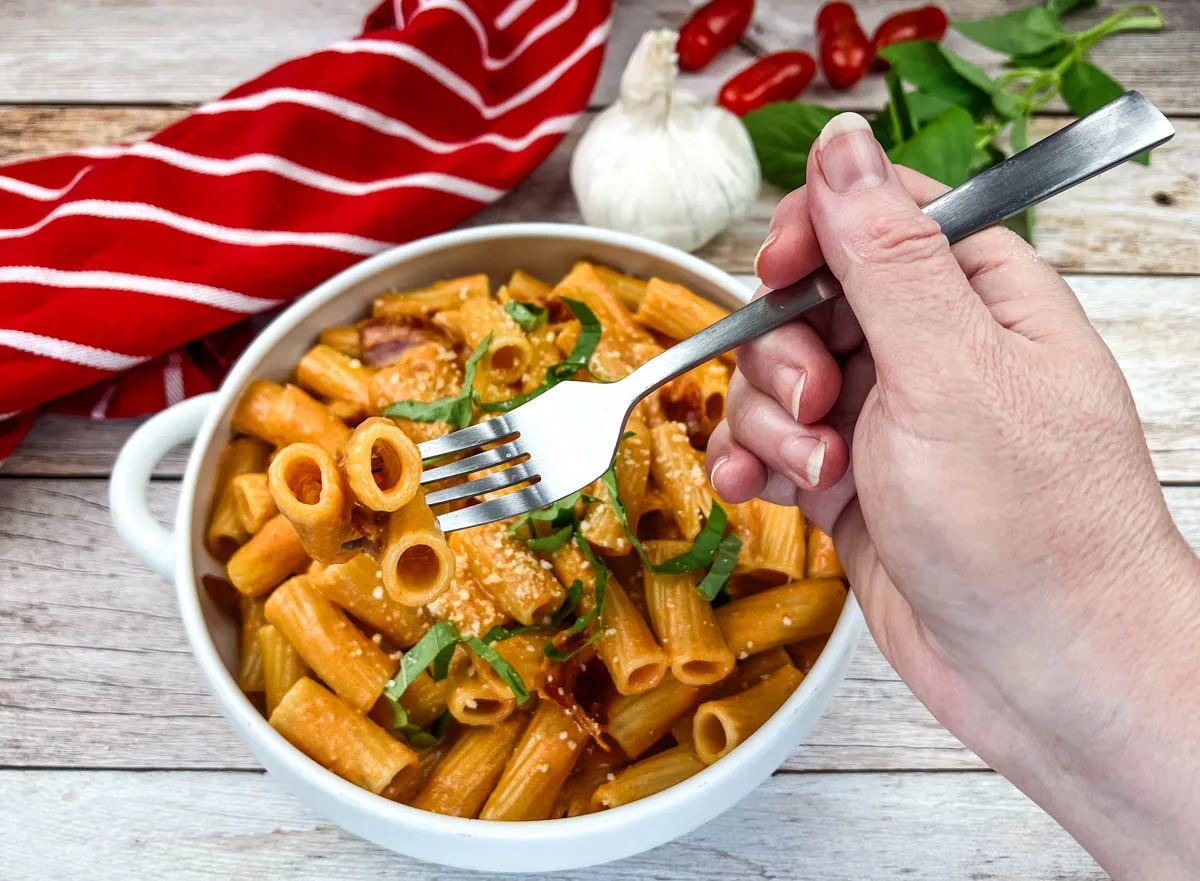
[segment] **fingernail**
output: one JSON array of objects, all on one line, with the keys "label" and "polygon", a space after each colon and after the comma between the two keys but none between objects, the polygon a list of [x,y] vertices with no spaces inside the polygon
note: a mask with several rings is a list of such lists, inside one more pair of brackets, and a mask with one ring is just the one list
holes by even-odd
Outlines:
[{"label": "fingernail", "polygon": [[877,186],[885,182],[887,174],[881,150],[866,120],[856,113],[842,113],[832,119],[823,129],[816,143],[818,164],[827,183],[835,192],[846,193]]},{"label": "fingernail", "polygon": [[756,276],[759,275],[759,263],[764,253],[767,249],[779,236],[779,231],[772,230],[768,235],[760,246],[754,260],[754,271]]},{"label": "fingernail", "polygon": [[793,419],[798,421],[798,411],[806,379],[806,372],[787,366],[778,366],[772,375],[772,384],[777,397],[782,402],[788,402],[791,415]]},{"label": "fingernail", "polygon": [[808,482],[811,486],[815,487],[819,484],[824,457],[827,445],[823,442],[817,445],[810,455],[806,464],[806,475]]},{"label": "fingernail", "polygon": [[710,482],[715,490],[717,488],[717,476],[720,469],[728,461],[728,455],[717,459],[713,465],[710,474]]},{"label": "fingernail", "polygon": [[806,482],[810,487],[816,487],[819,482],[826,449],[826,444],[811,437],[799,436],[784,441],[781,451],[781,455],[793,480]]}]

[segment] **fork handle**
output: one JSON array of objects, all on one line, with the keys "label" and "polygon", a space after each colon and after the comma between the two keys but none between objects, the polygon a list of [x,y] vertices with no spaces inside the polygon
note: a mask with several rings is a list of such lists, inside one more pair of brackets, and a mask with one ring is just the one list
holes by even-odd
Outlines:
[{"label": "fork handle", "polygon": [[[922,210],[937,222],[951,243],[1014,215],[1169,140],[1175,133],[1169,121],[1142,95],[1133,90],[1000,163],[926,205]],[[826,266],[785,288],[770,291],[707,328],[667,349],[620,381],[630,389],[633,402],[681,374],[794,319],[816,305],[843,294],[842,286]]]}]

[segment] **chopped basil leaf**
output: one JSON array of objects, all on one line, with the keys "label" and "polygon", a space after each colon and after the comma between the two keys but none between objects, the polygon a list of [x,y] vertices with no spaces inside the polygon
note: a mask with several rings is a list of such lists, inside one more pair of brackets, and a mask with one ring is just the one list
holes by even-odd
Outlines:
[{"label": "chopped basil leaf", "polygon": [[434,721],[431,731],[427,732],[409,721],[407,713],[404,709],[395,699],[385,695],[391,704],[394,713],[393,726],[397,732],[404,736],[410,747],[417,749],[425,749],[437,744],[444,736],[449,726],[450,718],[449,711],[445,712]]},{"label": "chopped basil leaf", "polygon": [[620,496],[615,475],[615,463],[601,476],[601,481],[606,488],[609,496],[609,501],[618,519],[625,531],[627,538],[647,566],[650,564],[642,543],[628,523],[627,510]]},{"label": "chopped basil leaf", "polygon": [[715,500],[711,508],[705,528],[697,536],[691,548],[687,551],[650,568],[657,574],[680,574],[704,568],[710,564],[722,540],[727,524],[727,514]]},{"label": "chopped basil leaf", "polygon": [[513,300],[504,305],[503,309],[522,329],[528,332],[539,329],[547,323],[548,317],[548,309],[534,304],[520,302]]},{"label": "chopped basil leaf", "polygon": [[359,537],[359,538],[344,542],[341,546],[341,551],[358,551],[363,548],[365,541],[365,537]]},{"label": "chopped basil leaf", "polygon": [[426,633],[402,658],[397,673],[385,686],[385,694],[392,699],[398,699],[423,670],[442,656],[443,652],[451,652],[461,638],[460,630],[450,621],[441,621],[434,624]]},{"label": "chopped basil leaf", "polygon": [[519,704],[524,704],[530,697],[528,689],[520,676],[508,661],[503,658],[493,646],[474,636],[465,639],[465,644],[481,658],[490,665],[510,689]]},{"label": "chopped basil leaf", "polygon": [[561,525],[559,521],[574,512],[575,505],[579,502],[582,496],[582,492],[575,492],[539,509],[516,518],[507,530],[508,534],[526,541],[532,539],[525,539],[519,531],[532,521],[548,522],[553,526]]},{"label": "chopped basil leaf", "polygon": [[697,590],[710,602],[720,593],[727,583],[738,561],[738,556],[742,543],[736,535],[730,534],[721,540],[717,548],[710,570],[697,586]]},{"label": "chopped basil leaf", "polygon": [[451,644],[443,648],[435,657],[430,668],[431,677],[434,681],[439,682],[445,680],[449,671],[449,667],[454,655],[455,644]]},{"label": "chopped basil leaf", "polygon": [[553,551],[562,547],[570,538],[574,530],[572,526],[568,525],[544,537],[528,539],[524,542],[531,551]]},{"label": "chopped basil leaf", "polygon": [[491,341],[490,333],[476,348],[465,364],[462,388],[457,395],[444,397],[431,402],[411,401],[397,401],[384,408],[383,415],[390,418],[399,418],[421,422],[445,422],[462,429],[469,425],[473,414],[472,402],[474,394],[473,388],[479,361],[487,351]]},{"label": "chopped basil leaf", "polygon": [[[597,620],[597,630],[582,645],[570,652],[565,653],[558,649],[552,640],[545,645],[544,654],[553,660],[565,661],[593,643],[603,635],[602,611],[605,599],[608,573],[606,566],[596,556],[582,535],[577,517],[572,513],[572,518],[578,545],[595,572],[595,604],[589,612],[578,618],[566,632],[566,639],[583,631],[593,620]],[[583,585],[578,579],[573,584],[567,600],[576,589],[575,584],[579,585],[577,597],[582,597]]]}]

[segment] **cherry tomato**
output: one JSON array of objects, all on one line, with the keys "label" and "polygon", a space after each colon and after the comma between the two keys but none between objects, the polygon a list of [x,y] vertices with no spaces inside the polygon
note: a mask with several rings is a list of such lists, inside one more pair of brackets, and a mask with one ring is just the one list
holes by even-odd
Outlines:
[{"label": "cherry tomato", "polygon": [[763,57],[735,75],[720,90],[718,104],[740,116],[769,103],[794,99],[808,86],[816,73],[816,62],[808,52],[796,50],[780,52]]},{"label": "cherry tomato", "polygon": [[948,27],[948,17],[942,9],[934,5],[930,5],[894,14],[882,22],[876,30],[872,38],[873,49],[877,53],[881,48],[903,42],[925,40],[940,42],[945,35]]},{"label": "cherry tomato", "polygon": [[816,22],[816,32],[822,68],[830,85],[838,89],[849,89],[866,74],[874,54],[871,44],[858,21],[855,11],[848,2],[826,3],[819,11]]},{"label": "cherry tomato", "polygon": [[731,46],[744,34],[753,16],[754,0],[713,0],[699,8],[680,29],[677,50],[680,69],[691,71],[701,70],[709,64],[718,54]]}]

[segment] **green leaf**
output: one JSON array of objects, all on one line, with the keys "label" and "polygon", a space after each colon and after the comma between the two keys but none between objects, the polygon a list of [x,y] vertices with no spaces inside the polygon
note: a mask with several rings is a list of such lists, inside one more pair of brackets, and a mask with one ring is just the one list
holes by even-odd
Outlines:
[{"label": "green leaf", "polygon": [[738,556],[742,543],[736,535],[730,534],[723,539],[717,547],[715,557],[709,571],[697,586],[697,590],[711,603],[727,583],[738,561]]},{"label": "green leaf", "polygon": [[615,473],[615,461],[602,476],[601,481],[608,492],[609,502],[625,532],[627,539],[642,559],[644,563],[648,565],[648,561],[644,546],[630,526],[628,521],[627,510],[620,495]]},{"label": "green leaf", "polygon": [[491,342],[490,333],[476,348],[465,364],[462,388],[458,395],[441,398],[432,402],[406,401],[394,402],[383,410],[383,415],[390,418],[399,418],[422,422],[445,422],[463,428],[469,425],[473,414],[472,404],[473,386],[477,373],[478,362],[486,352]]},{"label": "green leaf", "polygon": [[465,639],[465,644],[482,659],[490,665],[510,689],[519,705],[524,704],[530,697],[528,689],[520,676],[508,661],[503,658],[493,646],[476,637],[472,636]]},{"label": "green leaf", "polygon": [[992,94],[995,86],[982,71],[964,59],[930,41],[916,41],[896,44],[882,48],[878,54],[889,62],[899,77],[914,86],[921,92],[966,109],[980,117],[993,107]]},{"label": "green leaf", "polygon": [[528,539],[523,540],[530,550],[547,552],[559,549],[569,540],[574,530],[572,526],[568,525],[544,537]]},{"label": "green leaf", "polygon": [[398,672],[385,686],[384,692],[392,699],[399,699],[410,684],[445,650],[452,651],[461,638],[460,630],[450,621],[439,621],[433,625],[409,651],[402,656]]},{"label": "green leaf", "polygon": [[541,508],[518,517],[507,528],[507,533],[526,542],[532,539],[521,535],[521,530],[532,521],[547,522],[554,526],[560,526],[574,515],[574,509],[583,494],[580,490]]},{"label": "green leaf", "polygon": [[954,21],[953,27],[973,41],[1008,55],[1039,52],[1065,41],[1066,37],[1057,14],[1042,6],[1028,6],[995,17],[972,21]]},{"label": "green leaf", "polygon": [[808,156],[812,146],[824,126],[842,111],[817,105],[789,102],[771,103],[747,114],[742,119],[750,135],[765,180],[777,187],[789,191],[805,185]]},{"label": "green leaf", "polygon": [[911,139],[892,148],[888,154],[894,163],[906,166],[936,179],[950,186],[958,186],[966,181],[974,152],[974,120],[965,110],[955,107],[945,111],[925,126]]},{"label": "green leaf", "polygon": [[1047,0],[1046,7],[1050,12],[1060,17],[1067,14],[1083,10],[1098,5],[1099,0]]},{"label": "green leaf", "polygon": [[907,98],[909,108],[917,127],[934,118],[950,107],[955,106],[952,102],[920,90],[908,93]]},{"label": "green leaf", "polygon": [[446,711],[434,721],[431,731],[427,732],[409,721],[407,713],[404,709],[396,700],[385,694],[393,710],[393,727],[402,735],[413,749],[425,749],[437,744],[445,735],[450,723],[450,713]]},{"label": "green leaf", "polygon": [[1083,116],[1122,96],[1126,90],[1104,71],[1087,61],[1081,60],[1071,66],[1063,73],[1061,81],[1061,93],[1070,110],[1078,116]]},{"label": "green leaf", "polygon": [[503,310],[526,332],[539,329],[547,323],[549,311],[545,307],[513,300],[505,304]]},{"label": "green leaf", "polygon": [[1021,116],[1013,121],[1010,133],[1010,140],[1013,153],[1019,152],[1025,149],[1029,146],[1029,141],[1028,128],[1030,120],[1028,116]]},{"label": "green leaf", "polygon": [[[576,540],[581,550],[595,572],[595,604],[588,613],[578,618],[566,632],[567,639],[583,631],[593,620],[597,620],[597,629],[583,644],[570,652],[564,652],[558,649],[552,640],[545,645],[544,654],[551,659],[557,661],[565,661],[603,636],[602,613],[605,599],[608,573],[607,567],[597,557],[581,533],[578,521],[572,514],[576,533]],[[579,587],[577,596],[582,596],[583,584],[577,580]],[[573,583],[572,592],[576,588]]]},{"label": "green leaf", "polygon": [[892,144],[910,139],[916,132],[917,126],[900,77],[894,70],[890,70],[885,79],[889,96],[889,102],[885,109],[887,115],[891,123]]},{"label": "green leaf", "polygon": [[727,514],[715,500],[711,507],[705,527],[696,537],[691,548],[683,553],[651,567],[652,571],[657,574],[682,574],[707,567],[711,563],[724,534],[727,524]]},{"label": "green leaf", "polygon": [[450,664],[453,658],[454,654],[455,645],[448,645],[439,652],[435,657],[430,668],[431,678],[437,682],[443,681],[447,678]]},{"label": "green leaf", "polygon": [[1015,54],[1008,59],[1006,66],[1012,68],[1030,68],[1047,69],[1055,66],[1073,50],[1069,43],[1060,43],[1039,52]]}]

